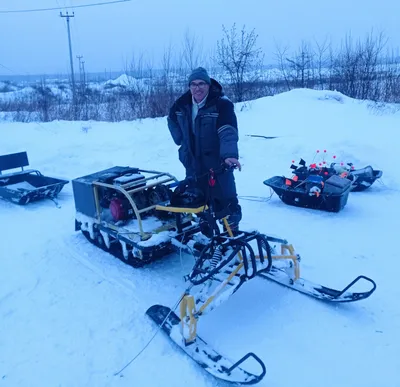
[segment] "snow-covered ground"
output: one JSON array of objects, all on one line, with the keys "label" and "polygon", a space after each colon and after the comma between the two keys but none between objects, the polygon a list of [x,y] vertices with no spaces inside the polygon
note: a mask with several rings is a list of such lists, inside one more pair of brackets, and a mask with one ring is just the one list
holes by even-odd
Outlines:
[{"label": "snow-covered ground", "polygon": [[[359,274],[370,276],[377,282],[377,291],[368,300],[338,306],[328,305],[261,279],[251,281],[215,311],[200,320],[199,334],[221,352],[236,360],[251,350],[267,364],[267,374],[259,386],[278,387],[398,387],[400,383],[400,289],[399,285],[400,259],[397,244],[400,227],[400,182],[398,160],[400,114],[377,114],[362,103],[333,92],[294,90],[290,92],[236,106],[240,128],[241,172],[235,172],[244,215],[242,229],[255,229],[287,238],[302,256],[302,277],[340,289]],[[90,245],[80,233],[73,232],[75,211],[71,183],[59,195],[60,209],[50,200],[21,207],[0,200],[0,386],[83,387],[139,387],[228,386],[208,375],[168,341],[161,332],[154,337],[156,328],[145,315],[147,308],[156,302],[173,307],[187,284],[182,280],[192,263],[177,254],[142,269],[134,269]],[[111,123],[57,122],[42,124],[0,123],[0,155],[26,150],[32,167],[48,175],[70,179],[116,165],[126,165],[167,171],[182,179],[183,169],[178,161],[177,151],[163,118],[131,122]],[[247,196],[270,197],[270,190],[262,181],[274,175],[289,175],[291,160],[312,162],[317,150],[322,150],[314,160],[318,162],[326,149],[326,161],[353,162],[357,169],[369,165],[383,171],[383,178],[363,193],[351,193],[346,207],[340,213],[329,213],[286,206],[274,194],[270,200],[253,201]],[[144,348],[143,352],[120,374],[114,375]],[[279,137],[271,140],[247,136],[251,134]]]}]

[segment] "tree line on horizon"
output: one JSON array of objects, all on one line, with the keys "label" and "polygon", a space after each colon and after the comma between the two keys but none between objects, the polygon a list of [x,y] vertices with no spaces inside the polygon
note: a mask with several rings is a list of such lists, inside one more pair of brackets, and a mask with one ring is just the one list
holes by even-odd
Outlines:
[{"label": "tree line on horizon", "polygon": [[[167,115],[170,107],[176,98],[187,89],[187,77],[191,70],[199,66],[207,67],[210,74],[223,84],[226,95],[234,102],[243,102],[300,88],[323,90],[335,90],[349,97],[378,103],[400,103],[400,60],[388,46],[388,38],[381,32],[376,34],[371,32],[363,39],[355,39],[348,33],[336,48],[327,38],[322,41],[304,42],[295,50],[276,45],[274,51],[275,69],[266,69],[264,63],[265,53],[257,43],[258,35],[254,29],[248,30],[245,25],[239,30],[234,23],[229,29],[222,25],[222,36],[211,53],[205,53],[198,38],[187,31],[183,39],[181,49],[177,50],[170,45],[164,51],[161,62],[161,69],[157,69],[141,54],[137,54],[125,65],[126,83],[122,86],[108,82],[104,88],[93,87],[85,75],[81,73],[73,94],[70,85],[60,84],[57,94],[45,78],[33,86],[34,92],[14,99],[0,99],[0,112],[6,113],[8,119],[16,121],[90,120],[117,121],[161,117]],[[0,92],[8,91],[6,82]]]}]

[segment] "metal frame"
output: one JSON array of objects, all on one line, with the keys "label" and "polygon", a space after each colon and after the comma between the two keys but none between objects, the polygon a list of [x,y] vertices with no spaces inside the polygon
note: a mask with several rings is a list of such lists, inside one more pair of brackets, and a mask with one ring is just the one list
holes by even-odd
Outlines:
[{"label": "metal frame", "polygon": [[30,170],[24,170],[2,174],[1,170],[0,173],[0,177],[1,179],[11,177],[11,176],[26,175],[32,174],[34,173],[39,176],[43,176],[41,172],[37,170],[33,169],[28,169]]},{"label": "metal frame", "polygon": [[[119,229],[115,226],[107,221],[102,221],[99,200],[98,187],[104,187],[118,191],[124,195],[129,202],[133,210],[138,221],[140,235],[142,239],[148,239],[151,235],[151,234],[144,232],[142,222],[141,214],[156,208],[159,204],[155,204],[139,210],[131,195],[132,194],[170,182],[178,182],[179,180],[174,176],[168,173],[151,170],[138,169],[138,172],[153,174],[153,175],[137,181],[118,185],[105,183],[97,181],[93,181],[93,186],[96,209],[96,215],[99,223],[104,222],[109,227],[113,229]],[[148,184],[147,183],[152,180],[161,178],[162,177],[166,177],[159,181]],[[143,184],[146,183],[144,186],[136,187],[135,186]]]}]

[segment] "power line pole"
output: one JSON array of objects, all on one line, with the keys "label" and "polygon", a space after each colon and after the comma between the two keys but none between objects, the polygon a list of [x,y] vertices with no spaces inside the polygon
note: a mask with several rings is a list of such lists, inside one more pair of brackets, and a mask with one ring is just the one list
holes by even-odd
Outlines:
[{"label": "power line pole", "polygon": [[85,65],[85,61],[82,61],[82,66],[83,82],[86,87],[86,80]]},{"label": "power line pole", "polygon": [[81,55],[77,55],[76,57],[79,61],[79,71],[80,79],[79,79],[82,86],[82,63],[81,59],[84,57]]},{"label": "power line pole", "polygon": [[80,103],[80,107],[82,107],[82,103],[83,103],[83,107],[84,119],[87,120],[88,118],[88,102],[87,98],[88,98],[86,91],[86,84],[85,69],[84,65],[85,61],[82,60],[83,57],[84,56],[80,55],[75,56],[78,58],[79,62],[80,83],[80,97],[79,101]]},{"label": "power line pole", "polygon": [[86,86],[86,82],[85,65],[85,61],[81,59],[84,57],[81,55],[77,55],[76,57],[79,61],[79,77],[81,92],[84,91],[84,90]]},{"label": "power line pole", "polygon": [[72,46],[71,42],[70,25],[70,18],[75,16],[74,15],[74,11],[71,16],[67,11],[65,15],[63,15],[61,11],[60,13],[60,17],[65,18],[66,18],[67,22],[68,37],[69,45],[69,51],[70,61],[71,73],[72,87],[73,95],[74,115],[75,115],[74,119],[76,119],[76,95],[75,82],[74,71],[72,55]]}]

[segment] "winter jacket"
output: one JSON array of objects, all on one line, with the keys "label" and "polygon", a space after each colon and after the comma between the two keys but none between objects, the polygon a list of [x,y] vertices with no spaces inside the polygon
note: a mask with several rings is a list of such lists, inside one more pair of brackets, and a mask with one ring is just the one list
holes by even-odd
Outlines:
[{"label": "winter jacket", "polygon": [[210,168],[217,169],[226,158],[239,158],[238,149],[238,126],[233,104],[224,94],[221,85],[215,80],[211,78],[211,84],[208,96],[205,105],[200,108],[194,122],[194,128],[192,122],[192,96],[190,90],[178,98],[171,108],[167,118],[169,131],[175,143],[180,146],[179,151],[179,158],[186,170],[186,176],[198,176],[207,173]]}]

